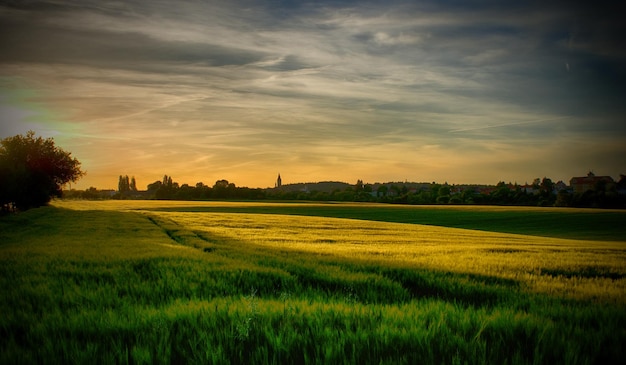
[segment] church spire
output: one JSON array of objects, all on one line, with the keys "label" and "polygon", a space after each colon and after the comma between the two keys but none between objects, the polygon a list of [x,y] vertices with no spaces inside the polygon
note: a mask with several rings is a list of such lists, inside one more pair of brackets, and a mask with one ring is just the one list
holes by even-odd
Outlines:
[{"label": "church spire", "polygon": [[278,188],[282,186],[282,180],[279,172],[276,182],[275,187]]}]

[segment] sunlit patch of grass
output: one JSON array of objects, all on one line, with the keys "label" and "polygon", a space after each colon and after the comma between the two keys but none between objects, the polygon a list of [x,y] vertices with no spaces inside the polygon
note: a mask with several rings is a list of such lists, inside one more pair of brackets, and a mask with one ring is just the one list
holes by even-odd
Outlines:
[{"label": "sunlit patch of grass", "polygon": [[[243,242],[243,248],[263,247],[278,252],[301,252],[320,257],[332,256],[389,266],[401,266],[491,276],[518,281],[530,291],[565,295],[569,297],[626,302],[626,247],[620,242],[586,241],[517,235],[418,225],[339,219],[251,214],[154,212],[150,213],[168,219],[208,237],[219,237],[230,242]],[[604,274],[590,275],[600,267]],[[570,274],[554,274],[563,271],[567,267]]]}]

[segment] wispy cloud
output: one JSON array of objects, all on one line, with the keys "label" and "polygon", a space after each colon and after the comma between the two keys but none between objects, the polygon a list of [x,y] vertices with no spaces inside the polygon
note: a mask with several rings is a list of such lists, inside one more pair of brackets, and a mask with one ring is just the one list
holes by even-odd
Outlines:
[{"label": "wispy cloud", "polygon": [[[277,169],[302,181],[321,179],[370,180],[411,179],[491,182],[498,174],[529,175],[548,157],[559,154],[552,148],[588,138],[587,147],[603,142],[596,155],[598,166],[612,160],[608,174],[619,174],[626,166],[610,156],[626,153],[623,143],[605,143],[626,137],[622,84],[626,82],[625,53],[616,32],[624,27],[611,11],[575,5],[564,7],[530,4],[411,2],[327,2],[278,4],[274,2],[180,2],[175,6],[166,1],[108,3],[84,1],[39,1],[0,6],[0,87],[7,93],[17,88],[34,92],[16,99],[2,101],[3,123],[24,123],[25,118],[14,108],[46,110],[75,129],[58,129],[73,153],[89,162],[84,184],[105,186],[122,172],[151,178],[167,173],[186,183],[228,177],[238,183],[253,186],[270,186]],[[574,170],[577,162],[588,160],[577,148],[564,155],[562,165]],[[113,151],[125,157],[116,163],[104,151]],[[39,113],[28,120],[36,125],[48,114]],[[531,152],[519,153],[535,141],[542,141]]]},{"label": "wispy cloud", "polygon": [[567,116],[560,116],[562,117],[549,118],[545,119],[541,119],[526,121],[521,121],[505,123],[493,125],[486,125],[457,129],[449,131],[451,133],[455,133],[471,131],[488,129],[492,128],[496,128],[512,126],[516,126],[532,124],[538,123],[549,122],[560,120],[567,118]]}]

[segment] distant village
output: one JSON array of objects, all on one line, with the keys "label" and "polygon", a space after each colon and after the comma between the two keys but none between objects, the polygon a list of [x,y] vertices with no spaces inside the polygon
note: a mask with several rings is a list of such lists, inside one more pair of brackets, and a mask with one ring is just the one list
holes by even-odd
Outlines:
[{"label": "distant village", "polygon": [[284,184],[279,173],[272,188],[256,188],[238,187],[233,183],[226,180],[218,180],[211,187],[200,182],[194,185],[180,184],[166,174],[162,180],[148,184],[146,190],[139,190],[134,177],[119,176],[118,190],[99,190],[93,187],[86,190],[67,190],[62,193],[64,199],[153,199],[176,200],[244,200],[339,201],[391,203],[399,204],[508,205],[613,208],[626,208],[626,176],[622,174],[617,182],[610,176],[597,176],[592,171],[583,176],[572,177],[567,185],[564,181],[553,182],[550,178],[536,179],[531,183],[519,184],[500,182],[495,185],[483,185],[412,182],[363,183],[360,179],[354,184],[333,181]]}]

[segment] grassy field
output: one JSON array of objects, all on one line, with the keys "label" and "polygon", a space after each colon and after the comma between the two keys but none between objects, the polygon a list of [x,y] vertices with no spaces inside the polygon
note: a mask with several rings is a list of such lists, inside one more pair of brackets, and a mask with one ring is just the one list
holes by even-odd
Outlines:
[{"label": "grassy field", "polygon": [[609,211],[484,207],[414,207],[352,204],[299,204],[120,201],[114,202],[55,202],[53,206],[0,218],[0,339],[0,363],[306,363],[539,364],[543,363],[590,364],[622,363],[625,355],[626,331],[626,213]]}]

